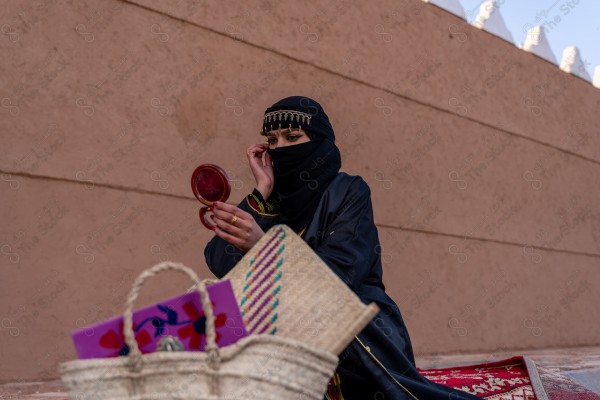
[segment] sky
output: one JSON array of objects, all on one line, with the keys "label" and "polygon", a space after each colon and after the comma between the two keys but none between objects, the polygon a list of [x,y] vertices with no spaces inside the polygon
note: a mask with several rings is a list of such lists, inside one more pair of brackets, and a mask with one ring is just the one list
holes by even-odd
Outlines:
[{"label": "sky", "polygon": [[[600,65],[600,0],[495,0],[498,6],[505,22],[514,39],[517,46],[525,41],[528,28],[546,23],[546,33],[551,48],[559,64],[562,57],[562,52],[566,47],[575,46],[579,48],[581,57],[589,74],[593,79],[595,66]],[[479,12],[479,7],[485,0],[459,0],[464,9],[467,21],[471,23],[475,20]]]}]

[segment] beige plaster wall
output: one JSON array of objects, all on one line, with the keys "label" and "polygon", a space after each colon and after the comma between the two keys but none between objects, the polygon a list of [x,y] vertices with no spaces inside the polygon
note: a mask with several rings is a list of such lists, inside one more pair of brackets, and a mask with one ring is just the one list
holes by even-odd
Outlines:
[{"label": "beige plaster wall", "polygon": [[[203,247],[211,235],[196,221],[199,204],[189,190],[189,175],[199,163],[214,162],[226,168],[235,184],[230,202],[238,202],[255,184],[245,161],[245,147],[262,140],[258,133],[264,109],[279,98],[298,93],[319,100],[331,117],[343,159],[343,170],[363,177],[370,185],[382,247],[385,285],[402,310],[418,354],[513,351],[548,347],[598,345],[600,254],[600,139],[598,135],[600,90],[543,60],[422,1],[335,2],[250,1],[237,4],[208,1],[11,1],[2,6],[1,22],[8,27],[2,38],[0,131],[2,142],[0,165],[2,184],[0,242],[1,320],[0,381],[57,378],[56,363],[75,357],[69,331],[121,313],[124,297],[137,273],[167,258],[190,265],[203,277],[211,276],[204,262]],[[140,305],[175,295],[188,283],[176,274],[149,284],[140,299]]]}]

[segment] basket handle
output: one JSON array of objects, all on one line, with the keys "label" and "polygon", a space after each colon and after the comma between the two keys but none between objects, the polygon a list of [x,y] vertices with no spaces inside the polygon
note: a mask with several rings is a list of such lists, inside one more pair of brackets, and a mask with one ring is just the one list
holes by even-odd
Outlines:
[{"label": "basket handle", "polygon": [[132,314],[133,304],[137,298],[142,286],[147,279],[167,270],[173,270],[181,272],[187,275],[195,284],[200,295],[200,299],[206,318],[206,336],[207,340],[206,351],[208,354],[208,362],[210,367],[215,370],[218,369],[221,360],[218,348],[216,344],[215,320],[213,308],[204,281],[200,281],[196,273],[191,269],[180,263],[170,261],[166,261],[155,265],[141,273],[135,281],[129,293],[126,301],[123,328],[125,341],[129,348],[129,356],[133,363],[134,369],[138,370],[141,367],[142,355],[134,336],[133,327]]}]

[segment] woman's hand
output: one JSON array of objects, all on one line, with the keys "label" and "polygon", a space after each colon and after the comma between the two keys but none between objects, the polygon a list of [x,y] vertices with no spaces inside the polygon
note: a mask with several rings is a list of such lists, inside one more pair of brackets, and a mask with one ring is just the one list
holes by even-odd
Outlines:
[{"label": "woman's hand", "polygon": [[213,204],[214,221],[218,225],[215,229],[216,235],[245,252],[251,249],[265,233],[256,222],[253,216],[247,212],[242,210],[236,206],[221,202]]},{"label": "woman's hand", "polygon": [[[259,143],[250,146],[247,150],[247,155],[250,167],[257,183],[257,189],[262,195],[264,200],[266,201],[272,192],[274,184],[274,177],[271,157],[266,150],[268,149],[268,145],[265,143]],[[265,160],[263,164],[263,152]]]}]

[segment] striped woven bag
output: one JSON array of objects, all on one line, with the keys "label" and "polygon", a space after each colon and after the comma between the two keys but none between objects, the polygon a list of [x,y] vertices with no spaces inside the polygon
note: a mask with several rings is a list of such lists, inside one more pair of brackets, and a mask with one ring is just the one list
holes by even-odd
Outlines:
[{"label": "striped woven bag", "polygon": [[269,230],[223,279],[230,279],[239,303],[248,332],[252,334],[270,334],[298,340],[329,353],[339,355],[376,314],[379,310],[376,304],[365,305],[348,287],[291,228],[285,225],[276,225]]}]

